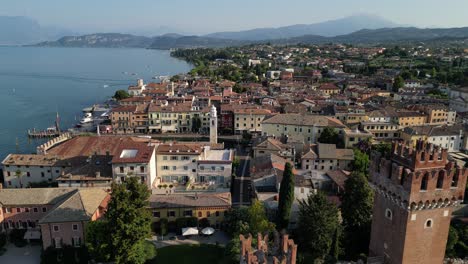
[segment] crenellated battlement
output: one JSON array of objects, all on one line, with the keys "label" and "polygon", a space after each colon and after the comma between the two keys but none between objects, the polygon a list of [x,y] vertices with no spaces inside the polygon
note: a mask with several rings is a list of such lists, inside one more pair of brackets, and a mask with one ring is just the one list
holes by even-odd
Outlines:
[{"label": "crenellated battlement", "polygon": [[400,164],[413,170],[423,169],[431,167],[444,167],[448,160],[448,150],[424,141],[420,139],[416,143],[415,149],[412,144],[408,144],[405,142],[392,142],[392,148],[391,159],[396,162]]},{"label": "crenellated battlement", "polygon": [[297,246],[294,242],[287,234],[283,234],[280,240],[278,232],[274,232],[273,248],[269,249],[268,235],[257,234],[257,250],[252,250],[252,235],[250,234],[246,237],[242,235],[239,236],[241,245],[240,244],[241,249],[240,264],[296,264]]},{"label": "crenellated battlement", "polygon": [[393,142],[392,147],[392,152],[389,160],[377,152],[373,152],[371,156],[371,163],[370,170],[372,182],[380,192],[385,193],[406,208],[416,208],[416,205],[442,203],[453,205],[463,199],[466,182],[468,175],[468,169],[459,167],[453,162],[447,160],[447,150],[422,141],[418,141],[415,148],[402,142]]}]

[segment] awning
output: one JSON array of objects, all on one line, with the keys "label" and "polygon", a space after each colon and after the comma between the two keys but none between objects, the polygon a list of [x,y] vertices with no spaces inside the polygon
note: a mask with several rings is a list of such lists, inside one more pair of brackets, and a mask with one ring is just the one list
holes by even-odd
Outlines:
[{"label": "awning", "polygon": [[40,239],[41,237],[41,232],[38,230],[29,230],[25,232],[24,238],[25,240],[34,239]]},{"label": "awning", "polygon": [[198,235],[199,233],[197,228],[193,227],[190,227],[186,228],[182,228],[182,234],[183,236]]},{"label": "awning", "polygon": [[205,235],[210,235],[214,234],[215,230],[211,227],[207,227],[203,229],[202,229],[201,233]]}]

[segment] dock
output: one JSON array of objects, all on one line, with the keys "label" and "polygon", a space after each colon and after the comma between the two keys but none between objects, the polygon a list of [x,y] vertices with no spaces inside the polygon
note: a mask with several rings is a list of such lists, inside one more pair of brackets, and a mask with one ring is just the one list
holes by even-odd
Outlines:
[{"label": "dock", "polygon": [[28,130],[28,137],[33,138],[46,138],[57,137],[61,135],[62,133],[59,131],[50,129],[44,130],[38,130],[34,129],[32,130]]}]

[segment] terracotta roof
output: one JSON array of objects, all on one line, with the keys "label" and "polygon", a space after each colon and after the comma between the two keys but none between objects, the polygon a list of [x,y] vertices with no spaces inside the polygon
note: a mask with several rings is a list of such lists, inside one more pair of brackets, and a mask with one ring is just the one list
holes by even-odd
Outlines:
[{"label": "terracotta roof", "polygon": [[119,106],[112,109],[111,112],[133,112],[131,113],[135,112],[136,108],[136,106],[134,105],[130,105],[126,106]]},{"label": "terracotta roof", "polygon": [[341,170],[332,170],[334,171],[329,171],[326,173],[332,180],[334,182],[341,188],[344,189],[345,183],[345,182],[349,177],[351,173],[347,171]]},{"label": "terracotta roof", "polygon": [[56,146],[49,150],[47,155],[56,155],[62,158],[66,158],[80,156],[90,156],[96,154],[106,154],[107,151],[112,156],[116,155],[120,145],[123,144],[130,144],[134,142],[132,138],[133,137],[125,136],[78,136],[64,142]]},{"label": "terracotta roof", "polygon": [[13,206],[36,205],[53,205],[58,203],[66,198],[70,196],[72,190],[75,189],[65,188],[24,188],[22,189],[0,189],[0,204],[7,206]]},{"label": "terracotta roof", "polygon": [[204,149],[203,148],[204,144],[195,144],[197,143],[191,144],[178,143],[176,144],[162,144],[158,146],[156,151],[158,155],[159,154],[184,155],[198,155],[202,153]]},{"label": "terracotta roof", "polygon": [[200,207],[231,207],[231,195],[228,191],[224,193],[217,193],[183,194],[159,195],[151,195],[149,199],[150,207],[154,209],[170,208],[193,207],[197,208]]},{"label": "terracotta roof", "polygon": [[353,160],[354,158],[354,153],[352,149],[337,149],[335,144],[328,144],[318,143],[316,149],[317,147],[317,152],[319,160],[320,159],[329,159],[348,160]]},{"label": "terracotta roof", "polygon": [[75,189],[72,193],[67,199],[60,203],[38,222],[40,223],[53,223],[66,222],[85,221],[89,221],[94,213],[98,210],[100,205],[109,195],[109,194],[102,189],[96,188],[87,188],[83,189]]},{"label": "terracotta roof", "polygon": [[149,145],[145,143],[138,143],[134,142],[131,144],[122,144],[119,148],[116,155],[112,159],[112,164],[123,163],[149,163],[154,152],[155,147]]},{"label": "terracotta roof", "polygon": [[235,112],[233,113],[238,114],[251,115],[249,114],[256,115],[266,115],[271,114],[271,111],[266,109],[237,109],[233,111]]},{"label": "terracotta roof", "polygon": [[317,115],[297,114],[291,113],[293,114],[278,114],[271,117],[263,121],[262,123],[267,124],[278,124],[304,126],[310,126],[325,127],[344,128],[346,127],[342,122],[335,118]]},{"label": "terracotta roof", "polygon": [[26,154],[10,154],[3,160],[2,164],[5,165],[28,166],[55,166],[59,160],[57,156],[51,155],[46,155]]}]

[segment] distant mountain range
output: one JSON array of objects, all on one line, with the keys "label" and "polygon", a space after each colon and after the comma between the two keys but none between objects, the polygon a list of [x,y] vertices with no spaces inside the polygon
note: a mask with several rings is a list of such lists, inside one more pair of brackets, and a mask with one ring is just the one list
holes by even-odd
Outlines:
[{"label": "distant mountain range", "polygon": [[315,35],[306,35],[292,38],[274,39],[259,41],[237,40],[197,36],[184,36],[176,34],[168,34],[152,38],[127,34],[109,33],[100,33],[74,37],[63,37],[56,41],[48,41],[39,43],[33,46],[77,47],[132,48],[149,48],[160,49],[183,48],[208,47],[217,47],[236,46],[259,43],[284,44],[296,44],[300,43],[307,44],[335,43],[368,44],[384,44],[406,42],[435,41],[458,39],[468,39],[468,27],[462,28],[436,29],[420,29],[419,28],[388,28],[369,30],[362,30],[349,34],[332,37],[327,37]]},{"label": "distant mountain range", "polygon": [[57,27],[46,27],[42,26],[36,21],[32,19],[27,17],[15,16],[0,16],[0,45],[15,45],[32,44],[41,41],[56,39],[66,35],[73,35],[78,33]]},{"label": "distant mountain range", "polygon": [[235,32],[221,32],[205,35],[205,37],[220,38],[224,39],[241,40],[257,41],[279,39],[292,38],[307,35],[317,35],[326,37],[330,37],[348,34],[363,29],[368,29],[391,28],[401,26],[390,21],[377,16],[363,14],[365,15],[358,15],[312,24],[302,24],[273,28],[260,28]]},{"label": "distant mountain range", "polygon": [[462,28],[443,28],[425,29],[399,26],[394,23],[376,16],[360,15],[309,25],[298,25],[276,28],[264,28],[235,32],[222,32],[199,36],[189,36],[172,33],[154,37],[138,36],[129,34],[111,33],[99,33],[80,36],[70,36],[62,37],[55,41],[45,41],[34,45],[37,46],[84,47],[121,47],[167,49],[176,48],[215,47],[237,46],[242,45],[268,42],[274,44],[295,44],[299,43],[310,44],[317,44],[330,42],[335,43],[357,43],[368,44],[391,43],[414,41],[426,41],[450,39],[461,39],[468,38],[468,27]]}]

